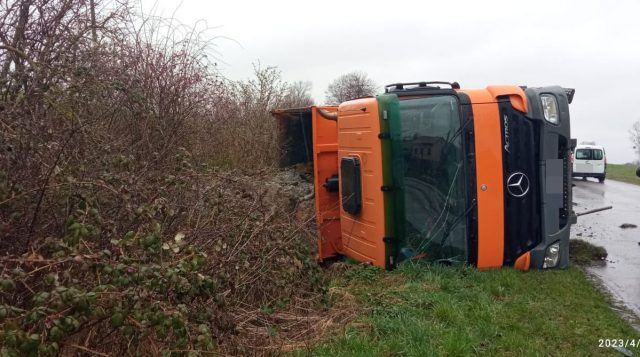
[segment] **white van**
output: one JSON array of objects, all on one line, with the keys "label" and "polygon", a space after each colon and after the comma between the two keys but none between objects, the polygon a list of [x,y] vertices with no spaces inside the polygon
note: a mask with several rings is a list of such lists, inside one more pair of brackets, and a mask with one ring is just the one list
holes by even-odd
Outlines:
[{"label": "white van", "polygon": [[603,147],[590,142],[588,143],[582,143],[576,146],[573,157],[573,177],[581,177],[585,179],[589,177],[597,178],[601,183],[605,181],[606,173],[606,153]]}]

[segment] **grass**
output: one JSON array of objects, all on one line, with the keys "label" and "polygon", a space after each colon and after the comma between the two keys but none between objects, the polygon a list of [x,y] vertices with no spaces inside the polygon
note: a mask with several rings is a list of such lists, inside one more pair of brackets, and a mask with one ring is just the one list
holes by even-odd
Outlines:
[{"label": "grass", "polygon": [[611,164],[607,164],[606,172],[607,178],[619,181],[640,185],[640,177],[636,176],[636,172],[637,166],[628,164]]},{"label": "grass", "polygon": [[[611,309],[609,301],[593,284],[581,269],[575,267],[561,271],[531,271],[525,273],[511,269],[505,269],[481,272],[469,267],[448,267],[407,264],[390,273],[369,267],[355,267],[335,279],[331,290],[339,291],[356,300],[360,307],[359,317],[324,343],[310,350],[297,352],[301,355],[309,353],[320,356],[370,356],[499,355],[519,356],[524,355],[617,355],[617,351],[598,347],[600,338],[640,339],[640,334]],[[637,356],[640,352],[639,348],[629,348]]]},{"label": "grass", "polygon": [[608,255],[608,254],[605,248],[600,246],[594,245],[590,243],[583,240],[577,239],[571,239],[570,242],[571,262],[575,264],[582,265],[589,265],[593,263],[602,262]]}]

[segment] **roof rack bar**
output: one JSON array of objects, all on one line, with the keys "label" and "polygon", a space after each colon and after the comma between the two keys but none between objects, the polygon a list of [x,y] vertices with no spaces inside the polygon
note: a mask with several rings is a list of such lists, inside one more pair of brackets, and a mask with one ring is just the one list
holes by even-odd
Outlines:
[{"label": "roof rack bar", "polygon": [[414,82],[398,83],[390,84],[385,86],[385,93],[387,93],[391,90],[402,90],[409,89],[405,86],[410,86],[414,88],[421,88],[428,89],[426,88],[435,89],[440,89],[440,87],[434,87],[429,85],[446,85],[453,89],[460,89],[460,86],[458,82],[434,81],[421,81],[419,82]]}]

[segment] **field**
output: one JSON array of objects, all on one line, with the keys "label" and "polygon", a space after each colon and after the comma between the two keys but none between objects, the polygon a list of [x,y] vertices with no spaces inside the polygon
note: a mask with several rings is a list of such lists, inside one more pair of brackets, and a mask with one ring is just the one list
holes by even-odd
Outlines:
[{"label": "field", "polygon": [[640,185],[640,177],[637,177],[635,173],[638,166],[627,164],[607,164],[606,174],[607,178],[619,181]]},{"label": "field", "polygon": [[[566,271],[533,271],[524,273],[510,269],[481,272],[470,268],[428,267],[417,265],[406,265],[390,274],[368,267],[354,268],[335,280],[330,290],[336,299],[353,301],[360,309],[359,317],[325,343],[310,350],[300,351],[300,356],[309,353],[322,356],[348,355],[353,356],[375,356],[492,355],[607,355],[618,354],[612,348],[599,348],[599,338],[640,339],[640,334],[612,310],[607,299],[580,268],[574,266]],[[640,349],[628,347],[637,354]]]}]

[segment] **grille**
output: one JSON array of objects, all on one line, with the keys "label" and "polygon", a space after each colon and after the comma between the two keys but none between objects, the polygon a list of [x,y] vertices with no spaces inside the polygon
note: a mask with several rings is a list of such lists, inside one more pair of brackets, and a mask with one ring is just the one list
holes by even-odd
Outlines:
[{"label": "grille", "polygon": [[[513,265],[515,261],[520,255],[534,247],[541,242],[541,220],[539,151],[539,130],[537,123],[527,118],[521,113],[512,107],[509,100],[506,98],[499,101],[503,140],[503,163],[505,223],[504,265]],[[507,179],[518,173],[522,173],[528,178],[529,188],[527,193],[519,197],[507,188]]]}]

